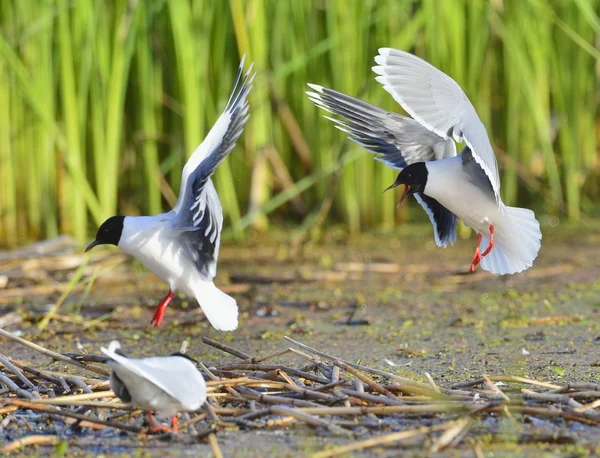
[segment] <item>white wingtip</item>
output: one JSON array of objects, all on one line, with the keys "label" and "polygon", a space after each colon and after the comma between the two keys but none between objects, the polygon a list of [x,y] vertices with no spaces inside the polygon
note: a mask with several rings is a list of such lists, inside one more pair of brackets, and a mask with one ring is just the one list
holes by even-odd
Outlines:
[{"label": "white wingtip", "polygon": [[246,56],[246,54],[244,53],[241,58],[239,66],[239,68],[243,69],[244,67]]},{"label": "white wingtip", "polygon": [[311,83],[307,83],[307,87],[308,86],[319,93],[323,93],[323,88],[322,86]]},{"label": "white wingtip", "polygon": [[[254,67],[254,62],[252,62],[249,67],[246,73],[246,76],[248,76],[252,71]],[[254,74],[251,79],[249,84],[251,84],[254,78],[255,74]]]},{"label": "white wingtip", "polygon": [[385,75],[385,70],[383,66],[379,65],[375,66],[373,66],[372,69],[373,72],[378,75]]},{"label": "white wingtip", "polygon": [[386,76],[382,74],[382,75],[376,77],[375,80],[384,86],[385,87],[387,91],[386,84],[387,86],[387,78]]},{"label": "white wingtip", "polygon": [[341,125],[337,124],[335,124],[334,127],[335,128],[349,135],[354,135],[349,130]]},{"label": "white wingtip", "polygon": [[335,114],[325,103],[322,99],[318,98],[311,98],[311,99],[316,106],[329,113],[334,114]]},{"label": "white wingtip", "polygon": [[334,127],[339,129],[347,133],[352,134],[349,130],[346,130],[350,128],[349,127],[345,122],[340,119],[338,119],[328,116],[322,116],[326,119],[334,123]]},{"label": "white wingtip", "polygon": [[357,144],[366,150],[374,154],[378,154],[378,153],[374,151],[364,144],[360,138],[355,134],[351,131],[342,127],[343,126],[336,125],[334,127],[348,135],[347,136],[346,138],[356,144]]},{"label": "white wingtip", "polygon": [[395,49],[387,47],[381,47],[383,48],[379,48],[378,51],[381,56],[386,56],[390,54]]},{"label": "white wingtip", "polygon": [[381,66],[385,66],[387,61],[386,60],[386,56],[380,55],[374,57],[374,59],[377,64]]},{"label": "white wingtip", "polygon": [[[256,72],[254,73],[253,73],[249,80],[247,84],[248,87],[251,87],[257,74]],[[253,67],[254,63],[252,63],[251,68]]]}]

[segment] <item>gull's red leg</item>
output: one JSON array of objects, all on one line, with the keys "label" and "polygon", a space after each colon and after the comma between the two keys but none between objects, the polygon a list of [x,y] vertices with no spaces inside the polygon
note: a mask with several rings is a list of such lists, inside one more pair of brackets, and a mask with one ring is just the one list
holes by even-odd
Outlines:
[{"label": "gull's red leg", "polygon": [[154,326],[157,327],[162,323],[163,317],[167,307],[173,298],[175,294],[171,289],[167,295],[158,305],[150,324],[154,323]]},{"label": "gull's red leg", "polygon": [[489,244],[487,248],[481,255],[482,258],[489,254],[494,247],[494,226],[492,225],[490,225],[490,240]]},{"label": "gull's red leg", "polygon": [[157,432],[166,432],[171,433],[172,429],[166,426],[157,424],[152,416],[150,411],[145,412],[148,418],[152,431]]},{"label": "gull's red leg", "polygon": [[480,262],[482,257],[480,253],[480,246],[482,239],[482,235],[478,233],[478,240],[473,260],[469,270],[469,272],[474,272],[475,268],[479,263]]},{"label": "gull's red leg", "polygon": [[174,434],[178,434],[178,423],[177,418],[175,415],[171,417],[172,423],[172,430]]}]

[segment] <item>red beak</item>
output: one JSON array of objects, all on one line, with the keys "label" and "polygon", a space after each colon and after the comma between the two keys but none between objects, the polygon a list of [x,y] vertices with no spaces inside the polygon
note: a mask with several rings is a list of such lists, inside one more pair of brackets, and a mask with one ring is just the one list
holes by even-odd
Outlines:
[{"label": "red beak", "polygon": [[397,208],[399,208],[403,201],[404,201],[410,190],[410,186],[407,184],[405,184],[405,189],[397,205]]}]

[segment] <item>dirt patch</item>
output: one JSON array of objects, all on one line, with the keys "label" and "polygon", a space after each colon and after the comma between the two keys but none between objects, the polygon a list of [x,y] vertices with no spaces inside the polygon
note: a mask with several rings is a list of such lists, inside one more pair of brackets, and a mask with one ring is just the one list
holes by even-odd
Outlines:
[{"label": "dirt patch", "polygon": [[[208,325],[196,304],[183,297],[176,298],[167,311],[163,325],[157,330],[149,325],[153,310],[167,288],[130,260],[120,263],[94,281],[73,289],[43,332],[36,326],[66,289],[30,292],[35,286],[68,284],[75,266],[58,269],[42,264],[38,270],[48,274],[34,276],[35,266],[11,265],[0,271],[9,281],[0,294],[3,318],[12,313],[3,326],[56,351],[99,353],[99,347],[117,338],[131,355],[144,356],[173,353],[184,339],[189,342],[189,353],[210,367],[236,360],[201,343],[201,337],[209,337],[253,354],[265,354],[286,348],[281,338],[285,334],[347,360],[424,382],[426,372],[443,388],[478,378],[483,374],[519,376],[563,385],[567,383],[598,383],[600,362],[600,234],[599,227],[545,229],[542,250],[532,270],[515,276],[497,277],[481,271],[467,275],[475,240],[459,240],[456,247],[441,249],[434,247],[429,226],[394,233],[379,233],[353,238],[332,229],[320,242],[307,245],[300,256],[292,256],[283,234],[249,239],[244,246],[227,245],[222,248],[217,283],[230,289],[241,307],[240,328],[234,333],[218,333]],[[493,428],[496,433],[479,436],[477,440],[486,456],[528,456],[532,453],[590,455],[596,446],[599,429],[573,422],[543,424],[534,416],[520,415],[516,424],[499,415]],[[225,456],[299,456],[328,447],[383,434],[390,425],[364,431],[357,439],[335,437],[323,430],[295,424],[283,429],[252,431],[219,431],[219,442]],[[211,453],[208,443],[191,443],[184,437],[166,443],[153,438],[141,443],[135,436],[87,432],[71,436],[65,432],[65,453],[115,454],[135,452],[152,456],[203,455]],[[2,341],[2,353],[39,367],[62,371],[65,367],[12,342]],[[118,258],[106,257],[100,269],[92,262],[82,274],[83,280],[106,269]],[[468,440],[460,444],[456,455],[472,456],[475,442]],[[2,432],[4,442],[32,432],[22,429]],[[419,440],[405,450],[408,457],[426,453]],[[397,456],[400,451],[379,447],[381,456]],[[38,448],[39,454],[53,454],[53,448]],[[414,422],[398,425],[399,429],[416,427]],[[23,294],[5,294],[19,287]],[[289,364],[299,363],[292,356]]]}]

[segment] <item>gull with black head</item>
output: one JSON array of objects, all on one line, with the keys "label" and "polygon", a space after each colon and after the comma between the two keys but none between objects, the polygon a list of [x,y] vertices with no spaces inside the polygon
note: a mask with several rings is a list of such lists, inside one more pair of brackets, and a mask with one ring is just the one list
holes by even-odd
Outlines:
[{"label": "gull with black head", "polygon": [[[470,272],[480,263],[484,270],[497,274],[515,274],[532,266],[541,246],[540,226],[531,210],[506,206],[500,198],[500,182],[496,159],[485,128],[466,95],[454,80],[427,62],[409,53],[389,48],[381,48],[375,60],[378,65],[372,69],[380,76],[376,78],[413,119],[387,111],[358,99],[318,85],[308,84],[315,91],[307,93],[316,105],[337,117],[328,117],[341,130],[349,134],[349,138],[377,156],[377,160],[400,172],[396,180],[388,189],[401,185],[405,188],[398,205],[409,195],[413,195],[426,212],[434,228],[435,244],[445,247],[456,242],[457,218],[477,232],[478,240]],[[461,153],[457,155],[454,140],[467,143]],[[479,251],[482,244],[487,247],[484,252]]]},{"label": "gull with black head", "polygon": [[222,207],[217,193],[210,177],[234,147],[249,117],[247,98],[253,83],[252,64],[244,75],[244,59],[242,59],[233,88],[223,112],[202,143],[194,152],[183,169],[180,192],[175,207],[169,212],[153,216],[114,216],[105,221],[98,230],[95,240],[87,247],[86,252],[98,245],[109,244],[115,245],[125,252],[135,257],[147,268],[169,284],[169,293],[159,304],[151,321],[156,326],[161,324],[166,308],[177,290],[196,298],[211,325],[217,330],[228,331],[236,329],[238,324],[238,308],[235,300],[218,289],[212,282],[216,274],[223,218]]}]

